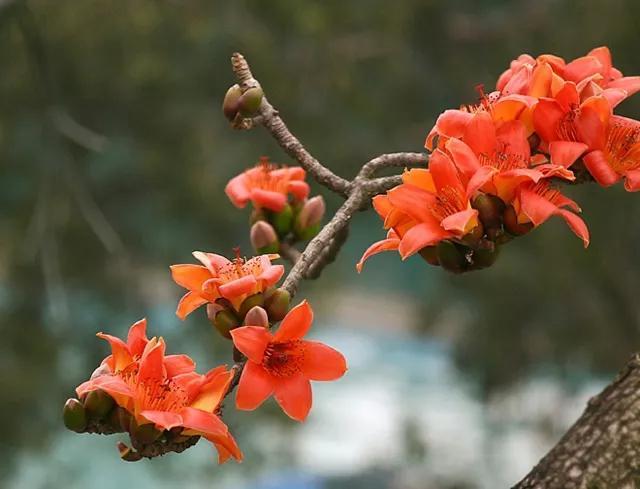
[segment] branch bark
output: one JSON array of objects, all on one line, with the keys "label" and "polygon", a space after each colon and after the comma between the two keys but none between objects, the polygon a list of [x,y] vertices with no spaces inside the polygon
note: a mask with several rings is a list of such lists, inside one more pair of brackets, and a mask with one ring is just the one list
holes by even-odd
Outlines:
[{"label": "branch bark", "polygon": [[554,447],[514,489],[633,489],[640,486],[640,356],[635,354],[615,380],[599,394],[591,399],[582,415]]}]

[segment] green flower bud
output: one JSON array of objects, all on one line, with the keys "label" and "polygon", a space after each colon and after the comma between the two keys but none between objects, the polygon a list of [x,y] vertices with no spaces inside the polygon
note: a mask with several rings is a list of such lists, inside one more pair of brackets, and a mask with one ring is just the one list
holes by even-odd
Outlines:
[{"label": "green flower bud", "polygon": [[243,117],[251,117],[255,115],[259,109],[264,95],[263,91],[260,86],[250,88],[244,92],[240,98],[239,103],[239,111]]},{"label": "green flower bud", "polygon": [[471,258],[472,262],[472,267],[475,269],[481,269],[486,268],[494,264],[498,257],[500,248],[497,245],[492,248],[483,248],[475,250],[474,251]]},{"label": "green flower bud", "polygon": [[441,266],[445,269],[453,273],[461,273],[465,271],[468,265],[465,254],[467,248],[449,241],[442,241],[438,244],[437,249],[438,259]]},{"label": "green flower bud", "polygon": [[63,421],[66,428],[72,431],[80,433],[86,429],[87,423],[87,418],[86,411],[82,403],[78,399],[73,398],[66,400],[63,410]]},{"label": "green flower bud", "polygon": [[235,84],[228,89],[224,98],[223,103],[222,109],[225,116],[229,121],[233,121],[237,114],[240,107],[240,101],[242,94],[241,90],[238,84]]},{"label": "green flower bud", "polygon": [[505,208],[503,215],[505,229],[511,234],[515,236],[519,236],[527,233],[533,229],[533,223],[529,222],[525,223],[519,223],[516,212],[513,206],[510,205]]},{"label": "green flower bud", "polygon": [[294,223],[294,231],[297,237],[302,240],[305,241],[315,236],[319,231],[321,222],[326,210],[326,206],[322,196],[315,196],[305,202],[301,210],[296,216]]},{"label": "green flower bud", "polygon": [[116,432],[123,432],[127,431],[130,423],[130,414],[123,408],[117,405],[110,413],[108,418],[109,424]]},{"label": "green flower bud", "polygon": [[428,263],[435,266],[439,266],[440,265],[438,257],[438,252],[436,246],[429,246],[422,248],[419,252],[420,256]]},{"label": "green flower bud", "polygon": [[262,293],[258,293],[253,295],[249,296],[244,300],[240,306],[239,311],[239,317],[244,318],[248,311],[255,306],[262,306],[264,303],[264,297]]},{"label": "green flower bud", "polygon": [[281,212],[275,212],[271,213],[269,220],[273,227],[275,229],[279,236],[283,237],[289,233],[292,227],[293,221],[293,212],[291,206],[287,204]]},{"label": "green flower bud", "polygon": [[270,293],[265,299],[264,307],[268,314],[269,320],[272,322],[280,321],[285,317],[289,309],[291,297],[288,291],[281,288],[277,288]]},{"label": "green flower bud", "polygon": [[214,325],[217,331],[224,337],[228,339],[231,339],[230,331],[240,325],[240,319],[233,312],[228,309],[224,309],[216,314],[214,320]]},{"label": "green flower bud", "polygon": [[84,406],[90,418],[97,419],[104,419],[114,406],[114,401],[109,394],[101,390],[95,390],[89,392],[84,400]]}]

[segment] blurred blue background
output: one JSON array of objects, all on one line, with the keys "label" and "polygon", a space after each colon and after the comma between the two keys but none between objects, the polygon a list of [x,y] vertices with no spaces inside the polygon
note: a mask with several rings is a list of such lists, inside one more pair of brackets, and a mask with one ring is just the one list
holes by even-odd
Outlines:
[{"label": "blurred blue background", "polygon": [[[181,325],[173,313],[182,291],[170,280],[168,265],[190,261],[194,249],[230,254],[236,245],[249,254],[247,213],[233,208],[222,191],[227,180],[265,154],[281,163],[292,164],[263,130],[233,132],[220,112],[222,97],[233,81],[228,59],[235,50],[246,55],[271,100],[309,150],[339,174],[350,177],[365,160],[384,152],[419,150],[439,111],[476,100],[475,85],[493,86],[501,71],[521,52],[578,57],[597,45],[609,44],[616,64],[625,74],[639,74],[640,3],[633,0],[398,1],[368,0],[309,2],[214,1],[0,0],[0,379],[1,487],[18,488],[204,487],[267,489],[286,488],[452,489],[508,487],[524,475],[578,416],[587,398],[597,392],[638,346],[640,201],[620,188],[576,187],[566,191],[582,205],[593,239],[587,251],[561,222],[552,222],[505,247],[497,264],[488,270],[455,277],[414,258],[402,263],[394,253],[375,257],[358,277],[353,266],[365,247],[385,234],[372,211],[355,217],[348,245],[318,282],[303,284],[299,297],[309,298],[318,317],[312,335],[344,351],[351,369],[340,382],[314,385],[315,407],[304,426],[288,420],[271,401],[255,413],[228,412],[227,420],[247,456],[244,464],[216,466],[213,450],[203,442],[183,454],[130,464],[118,460],[116,437],[77,435],[63,429],[60,413],[63,402],[108,352],[94,334],[103,331],[122,336],[137,318],[148,316],[151,334],[165,336],[171,351],[192,354],[202,370],[230,360],[228,348],[198,312]],[[621,104],[620,114],[639,117],[639,98]],[[334,211],[340,200],[314,185]]]}]

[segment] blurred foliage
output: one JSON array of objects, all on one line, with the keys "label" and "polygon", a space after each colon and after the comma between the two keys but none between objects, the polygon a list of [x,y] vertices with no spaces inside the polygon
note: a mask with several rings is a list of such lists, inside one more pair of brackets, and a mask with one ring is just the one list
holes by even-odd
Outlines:
[{"label": "blurred foliage", "polygon": [[[553,52],[571,59],[602,43],[612,47],[615,64],[625,72],[640,73],[636,48],[640,34],[640,3],[634,0],[399,1],[369,0],[311,2],[242,0],[212,1],[4,0],[0,2],[0,204],[0,329],[3,341],[1,358],[3,403],[0,430],[7,442],[0,447],[5,463],[22,448],[46,444],[43,434],[59,427],[59,407],[72,386],[83,380],[105,351],[92,335],[101,328],[118,335],[143,314],[151,316],[151,329],[167,336],[173,351],[180,351],[187,341],[174,327],[173,308],[179,294],[166,273],[168,264],[190,260],[191,249],[225,251],[240,243],[248,253],[246,215],[232,210],[223,193],[225,181],[263,154],[290,164],[264,132],[233,133],[219,112],[221,100],[232,79],[227,60],[234,50],[246,54],[269,97],[310,150],[340,174],[353,175],[362,162],[382,152],[421,150],[424,138],[440,110],[475,100],[474,85],[491,86],[510,60],[522,52]],[[636,250],[640,206],[635,195],[587,186],[568,191],[581,203],[592,232],[592,244],[587,252],[561,223],[551,224],[507,246],[495,268],[455,278],[413,259],[402,266],[395,256],[383,258],[356,287],[385,282],[415,297],[429,319],[418,326],[454,340],[461,363],[490,390],[548,364],[569,372],[585,368],[601,372],[618,368],[640,341],[636,293],[640,268]],[[346,255],[349,259],[383,234],[374,216],[358,219]],[[343,266],[330,268],[325,285],[353,276],[352,263],[342,256]],[[192,319],[187,326],[205,351],[213,342],[207,329]],[[463,317],[463,329],[441,327],[452,312]],[[625,115],[640,116],[638,97],[620,107]]]}]

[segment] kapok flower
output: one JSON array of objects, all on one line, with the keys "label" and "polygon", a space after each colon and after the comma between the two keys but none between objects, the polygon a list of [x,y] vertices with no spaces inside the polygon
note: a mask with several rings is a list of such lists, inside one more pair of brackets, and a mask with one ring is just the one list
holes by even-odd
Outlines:
[{"label": "kapok flower", "polygon": [[202,305],[208,303],[213,303],[220,298],[227,299],[237,309],[245,298],[256,293],[262,292],[279,281],[284,272],[284,267],[280,265],[274,265],[270,262],[280,257],[276,254],[261,255],[248,259],[237,257],[232,261],[220,255],[195,251],[192,255],[203,264],[178,264],[170,267],[173,279],[176,283],[189,291],[183,296],[178,305],[176,312],[177,316],[182,319]]},{"label": "kapok flower", "polygon": [[300,167],[283,167],[279,168],[275,165],[269,163],[268,158],[261,158],[260,162],[254,167],[231,179],[225,188],[225,192],[233,204],[239,208],[244,208],[250,200],[256,208],[265,208],[278,213],[284,209],[288,201],[288,195],[291,194],[299,201],[306,199],[310,190],[309,186],[305,181],[305,170]]},{"label": "kapok flower", "polygon": [[[563,218],[571,230],[582,239],[585,249],[589,244],[589,231],[583,220],[573,212],[581,211],[580,207],[572,200],[561,194],[559,190],[553,188],[546,179],[536,183],[524,183],[518,189],[514,204],[518,224],[530,222],[537,227],[551,217],[556,216]],[[569,211],[568,208],[574,211]]]},{"label": "kapok flower", "polygon": [[[228,389],[234,374],[223,366],[217,367],[203,376],[193,371],[194,363],[190,360],[188,369],[168,369],[165,353],[165,341],[161,338],[153,338],[147,341],[138,360],[125,364],[121,345],[105,335],[98,335],[107,338],[112,346],[112,358],[116,359],[114,371],[102,372],[79,386],[76,390],[80,399],[91,391],[100,390],[106,392],[121,407],[131,414],[137,425],[154,424],[157,430],[169,430],[173,428],[182,428],[181,434],[187,436],[201,436],[213,443],[218,450],[220,464],[232,457],[241,460],[242,454],[227,427],[215,413]],[[134,331],[135,325],[129,331],[135,335],[140,331]]]},{"label": "kapok flower", "polygon": [[488,113],[495,125],[499,126],[503,123],[515,120],[521,120],[527,130],[527,136],[533,132],[532,115],[531,109],[537,103],[535,98],[517,94],[503,96],[496,91],[486,95],[481,90],[481,102],[476,105],[463,106],[459,109],[445,110],[438,118],[434,126],[426,137],[425,148],[433,150],[436,136],[438,136],[438,146],[442,147],[448,138],[454,138],[463,139],[468,125],[473,119],[475,114],[482,113]]},{"label": "kapok flower", "polygon": [[235,345],[247,358],[239,383],[236,398],[236,407],[242,410],[254,410],[272,395],[287,415],[296,421],[304,421],[310,410],[312,403],[312,394],[310,380],[319,381],[328,381],[335,380],[343,376],[347,369],[345,360],[342,354],[322,343],[302,339],[310,328],[313,320],[313,312],[308,302],[304,301],[289,311],[275,334],[261,326],[245,326],[232,330],[231,334]]},{"label": "kapok flower", "polygon": [[443,240],[463,237],[474,229],[478,224],[478,211],[471,207],[470,199],[477,188],[472,187],[473,182],[464,184],[456,167],[448,155],[438,149],[431,155],[429,169],[415,169],[407,171],[403,174],[403,183],[383,195],[374,197],[373,202],[374,208],[383,219],[385,228],[393,230],[384,241],[375,243],[365,251],[357,267],[360,271],[365,260],[381,251],[398,250],[403,260],[409,257],[427,246],[432,246]]},{"label": "kapok flower", "polygon": [[583,157],[584,164],[596,181],[603,186],[609,186],[624,178],[626,191],[640,191],[640,121],[618,116],[612,116],[607,131],[605,144],[602,148],[591,152]]},{"label": "kapok flower", "polygon": [[554,98],[541,98],[533,110],[533,120],[536,132],[546,144],[555,143],[556,151],[578,156],[587,149],[598,149],[603,146],[605,138],[605,131],[612,113],[612,105],[604,94],[592,96],[581,102],[575,83],[567,81]]},{"label": "kapok flower", "polygon": [[[526,181],[531,181],[535,183],[544,178],[556,177],[571,180],[575,178],[572,172],[567,169],[579,155],[558,151],[557,145],[551,144],[551,159],[554,164],[542,163],[532,166],[539,161],[533,161],[524,125],[519,121],[509,121],[497,128],[488,113],[477,113],[470,121],[464,134],[464,141],[454,138],[449,139],[445,145],[456,166],[469,181],[470,192],[478,189],[497,196],[507,203],[512,200],[517,186]],[[535,160],[547,161],[543,155],[537,154]],[[580,148],[580,155],[587,147],[583,144]]]}]

